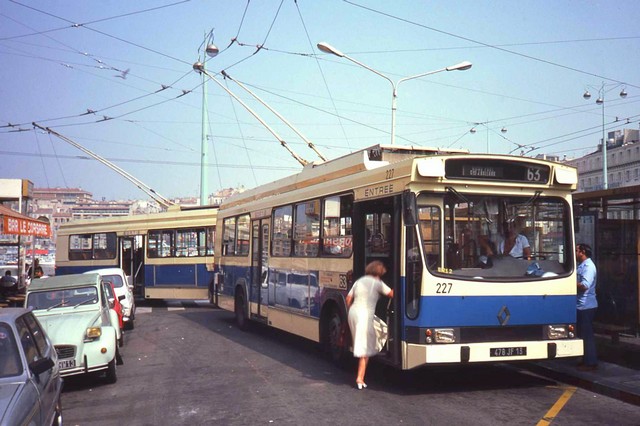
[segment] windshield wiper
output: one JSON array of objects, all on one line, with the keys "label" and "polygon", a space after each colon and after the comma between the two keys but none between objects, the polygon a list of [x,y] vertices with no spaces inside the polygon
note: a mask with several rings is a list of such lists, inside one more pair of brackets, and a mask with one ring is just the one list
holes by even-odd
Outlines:
[{"label": "windshield wiper", "polygon": [[90,298],[80,302],[73,307],[74,309],[81,305],[83,305],[89,302],[93,302],[94,301],[94,297],[92,297]]},{"label": "windshield wiper", "polygon": [[47,311],[49,311],[54,308],[59,307],[63,305],[64,305],[64,303],[66,302],[62,301],[58,303],[53,305],[48,308],[47,307]]},{"label": "windshield wiper", "polygon": [[527,205],[534,204],[541,195],[542,191],[536,191],[534,195],[528,200],[522,205]]},{"label": "windshield wiper", "polygon": [[446,191],[452,194],[458,198],[458,200],[462,201],[468,204],[470,204],[470,201],[463,195],[453,188],[451,187],[445,187],[445,191]]}]

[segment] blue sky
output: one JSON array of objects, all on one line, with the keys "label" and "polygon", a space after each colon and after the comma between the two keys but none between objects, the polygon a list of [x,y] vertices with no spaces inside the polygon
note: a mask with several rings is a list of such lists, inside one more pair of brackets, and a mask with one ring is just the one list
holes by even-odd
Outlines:
[{"label": "blue sky", "polygon": [[[381,1],[295,0],[89,1],[0,1],[0,136],[1,178],[28,178],[38,187],[80,187],[106,199],[148,198],[127,180],[59,138],[33,129],[32,122],[48,127],[124,169],[166,197],[199,195],[202,128],[202,79],[192,69],[205,34],[214,29],[214,42],[222,52],[206,62],[207,69],[262,117],[301,157],[312,162],[319,159],[300,137],[234,83],[218,75],[222,70],[247,86],[293,124],[329,159],[360,149],[390,142],[392,85],[379,76],[347,60],[320,52],[315,46],[321,40],[388,76],[392,81],[466,61],[474,63],[471,70],[439,73],[399,84],[395,144],[461,148],[474,152],[545,154],[575,157],[594,151],[602,135],[602,108],[594,103],[599,89],[605,88],[605,129],[638,128],[640,91],[640,34],[637,23],[640,7],[638,1]],[[207,83],[209,151],[208,177],[209,191],[241,185],[252,187],[295,173],[301,166],[259,122],[213,82]],[[582,98],[586,88],[594,95],[588,102]],[[617,96],[624,87],[628,95],[624,100]]]}]

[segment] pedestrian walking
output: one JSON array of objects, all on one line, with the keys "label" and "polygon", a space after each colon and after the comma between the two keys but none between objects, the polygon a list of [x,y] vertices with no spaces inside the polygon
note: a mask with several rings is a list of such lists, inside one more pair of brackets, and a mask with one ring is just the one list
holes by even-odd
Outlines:
[{"label": "pedestrian walking", "polygon": [[364,276],[356,281],[347,295],[346,300],[348,311],[348,321],[353,339],[353,356],[359,358],[356,382],[356,387],[360,390],[367,387],[364,381],[367,365],[370,357],[376,355],[379,351],[376,344],[376,335],[374,327],[374,317],[376,304],[381,294],[392,298],[394,293],[380,278],[386,273],[386,269],[381,261],[373,261],[367,265]]},{"label": "pedestrian walking", "polygon": [[583,361],[578,366],[579,370],[590,371],[597,369],[598,362],[594,334],[593,323],[598,305],[596,297],[597,272],[596,267],[591,258],[592,254],[592,250],[589,245],[580,243],[576,247],[576,259],[578,263],[577,272],[577,334],[579,338],[583,339],[584,351]]}]

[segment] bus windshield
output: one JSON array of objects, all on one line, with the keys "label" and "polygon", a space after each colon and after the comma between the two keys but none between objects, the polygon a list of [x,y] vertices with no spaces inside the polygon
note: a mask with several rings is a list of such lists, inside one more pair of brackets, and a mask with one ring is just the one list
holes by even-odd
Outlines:
[{"label": "bus windshield", "polygon": [[420,230],[427,267],[432,274],[445,274],[471,280],[518,281],[553,277],[567,274],[571,271],[573,259],[568,256],[570,246],[569,205],[561,198],[542,196],[538,193],[532,196],[506,196],[460,193],[452,188],[447,188],[447,192],[441,195],[421,194],[418,198],[418,207]]}]

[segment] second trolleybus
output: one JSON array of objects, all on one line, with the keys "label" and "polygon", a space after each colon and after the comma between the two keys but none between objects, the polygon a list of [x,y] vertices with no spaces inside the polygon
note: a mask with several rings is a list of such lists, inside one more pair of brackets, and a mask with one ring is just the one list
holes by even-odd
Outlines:
[{"label": "second trolleybus", "polygon": [[[404,370],[428,364],[534,360],[581,356],[582,340],[576,338],[576,266],[574,251],[571,192],[577,187],[576,169],[563,164],[523,157],[474,154],[460,151],[388,146],[376,146],[324,163],[307,165],[300,173],[231,197],[222,203],[217,215],[216,253],[219,269],[215,289],[220,307],[233,311],[239,326],[244,328],[248,321],[257,321],[321,343],[333,360],[339,361],[349,354],[350,340],[347,329],[345,296],[355,280],[364,274],[365,266],[373,260],[381,260],[388,270],[383,279],[394,290],[396,298],[378,301],[377,315],[387,321],[390,335],[379,359]],[[517,222],[530,247],[525,258],[499,254],[506,229]]]},{"label": "second trolleybus", "polygon": [[124,270],[138,294],[146,299],[213,299],[212,286],[215,271],[214,248],[217,207],[176,207],[165,212],[121,217],[76,220],[62,225],[57,232],[56,274],[75,274],[101,268],[119,267]]}]

